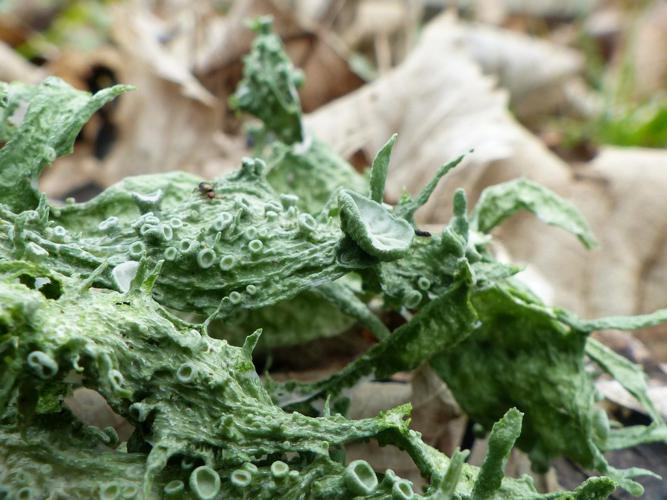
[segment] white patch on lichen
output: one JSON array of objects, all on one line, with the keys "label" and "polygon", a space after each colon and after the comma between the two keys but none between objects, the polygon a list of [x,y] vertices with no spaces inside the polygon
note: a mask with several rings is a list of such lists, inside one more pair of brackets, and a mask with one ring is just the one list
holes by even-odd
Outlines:
[{"label": "white patch on lichen", "polygon": [[46,285],[51,283],[51,280],[47,277],[36,277],[35,280],[35,288],[39,290],[42,286]]},{"label": "white patch on lichen", "polygon": [[19,104],[18,104],[12,114],[7,121],[13,125],[14,127],[18,127],[22,124],[27,112],[29,105],[29,100],[21,100]]},{"label": "white patch on lichen", "polygon": [[145,193],[133,192],[132,195],[135,200],[139,203],[150,205],[154,205],[158,204],[161,200],[163,195],[163,190],[159,189],[152,193]]},{"label": "white patch on lichen", "polygon": [[139,266],[139,262],[130,260],[122,263],[114,267],[112,271],[112,276],[119,290],[124,293],[128,292],[132,281],[135,277]]}]

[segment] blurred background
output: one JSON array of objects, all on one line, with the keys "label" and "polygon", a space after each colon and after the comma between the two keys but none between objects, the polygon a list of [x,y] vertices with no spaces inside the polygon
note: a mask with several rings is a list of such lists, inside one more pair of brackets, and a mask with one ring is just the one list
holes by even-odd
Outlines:
[{"label": "blurred background", "polygon": [[[301,94],[307,128],[362,171],[393,132],[399,133],[391,165],[386,201],[395,201],[403,191],[416,192],[442,163],[470,150],[463,167],[451,174],[419,216],[419,224],[435,227],[449,221],[452,191],[463,186],[473,202],[484,187],[519,176],[532,178],[567,198],[581,209],[601,243],[597,250],[586,252],[572,236],[518,215],[497,231],[497,255],[528,266],[521,275],[548,303],[569,308],[586,317],[647,312],[667,306],[667,3],[659,0],[0,0],[0,80],[34,82],[55,74],[81,89],[95,91],[121,81],[138,87],[97,113],[78,138],[75,154],[58,160],[42,177],[41,186],[52,198],[86,200],[125,176],[181,169],[212,179],[236,167],[248,152],[244,118],[231,111],[227,103],[241,76],[242,60],[253,38],[245,20],[269,13],[293,63],[306,74]],[[478,439],[442,383],[423,370],[412,379],[359,386],[351,415],[358,418],[410,399],[416,407],[414,423],[429,442],[449,453],[458,445],[473,448],[472,463],[484,454],[484,440]],[[605,342],[645,367],[650,376],[651,395],[667,418],[667,329],[664,325],[632,336],[609,331],[600,335]],[[340,365],[365,346],[330,338],[321,345],[274,353],[276,366],[297,375]],[[619,453],[611,462],[645,467],[667,476],[667,446],[653,445]],[[643,421],[637,403],[615,383],[602,378],[597,383],[622,421]],[[536,477],[544,489],[578,483],[585,474],[563,460],[549,474]],[[407,464],[383,450],[382,459],[403,476],[411,476]],[[646,480],[647,498],[667,498],[659,480]],[[513,474],[528,472],[528,461],[516,451],[509,468]],[[373,454],[374,449],[359,449],[350,453]]]}]

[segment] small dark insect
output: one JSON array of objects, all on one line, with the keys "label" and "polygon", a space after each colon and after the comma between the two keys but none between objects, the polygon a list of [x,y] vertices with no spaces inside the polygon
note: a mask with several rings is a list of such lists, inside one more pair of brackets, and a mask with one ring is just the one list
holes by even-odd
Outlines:
[{"label": "small dark insect", "polygon": [[216,196],[213,185],[211,183],[207,182],[203,182],[199,183],[198,188],[199,192],[204,196],[210,199],[214,199]]},{"label": "small dark insect", "polygon": [[430,232],[423,230],[415,228],[415,230],[414,231],[416,236],[425,237],[430,237],[432,236]]}]

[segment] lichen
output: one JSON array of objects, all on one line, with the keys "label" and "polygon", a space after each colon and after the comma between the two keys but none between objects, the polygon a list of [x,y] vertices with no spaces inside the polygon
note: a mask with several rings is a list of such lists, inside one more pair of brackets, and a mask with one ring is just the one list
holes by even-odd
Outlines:
[{"label": "lichen", "polygon": [[[394,138],[376,155],[368,181],[322,146],[309,149],[295,92],[296,79],[278,40],[263,20],[237,104],[263,118],[276,146],[265,158],[248,158],[229,176],[205,181],[189,174],[173,173],[128,178],[87,202],[54,206],[34,187],[41,168],[70,149],[78,129],[95,109],[127,88],[118,86],[91,97],[52,79],[38,86],[0,86],[1,133],[8,143],[0,152],[0,186],[9,190],[0,200],[0,474],[0,493],[29,498],[48,494],[76,498],[352,498],[605,498],[619,485],[638,495],[642,489],[631,477],[649,473],[640,469],[617,470],[607,464],[602,452],[667,438],[665,423],[648,398],[642,369],[589,338],[590,332],[605,328],[641,328],[667,319],[665,310],[648,316],[584,321],[565,311],[548,307],[512,278],[520,269],[496,262],[487,249],[490,229],[519,209],[528,209],[547,222],[574,232],[586,245],[594,240],[575,208],[544,189],[522,181],[489,188],[469,216],[465,192],[456,191],[451,222],[437,235],[415,229],[413,216],[460,158],[442,166],[421,192],[390,207],[381,199]],[[480,469],[465,464],[465,451],[449,457],[423,443],[419,434],[409,428],[409,405],[387,410],[372,418],[352,420],[311,404],[318,398],[333,397],[365,376],[383,378],[429,363],[447,384],[463,409],[490,434],[488,455]],[[327,380],[305,383],[260,381],[251,359],[265,325],[272,346],[300,343],[347,328],[354,320],[363,325],[379,339],[367,352]],[[526,451],[538,470],[560,455],[605,475],[589,479],[574,491],[540,495],[528,477],[513,479],[503,476],[507,456],[514,445]],[[596,402],[600,398],[584,365],[590,359],[621,382],[647,409],[653,424],[616,429]],[[348,443],[370,439],[405,450],[429,484],[418,493],[408,481],[361,461],[346,463],[340,449]],[[114,411],[134,425],[132,437],[122,444],[114,432],[83,425],[67,408],[63,399],[79,386],[99,391]],[[391,332],[369,306],[370,302],[405,316],[406,322]],[[307,181],[308,171],[330,180],[314,197]],[[19,125],[7,121],[21,101],[29,103],[26,118]],[[281,148],[292,152],[272,163]]]}]

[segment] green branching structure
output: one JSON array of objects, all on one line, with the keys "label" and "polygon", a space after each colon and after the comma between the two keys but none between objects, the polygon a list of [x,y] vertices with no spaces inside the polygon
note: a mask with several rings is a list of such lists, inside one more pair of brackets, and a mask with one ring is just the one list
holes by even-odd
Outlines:
[{"label": "green branching structure", "polygon": [[[87,202],[54,206],[34,187],[42,169],[70,149],[79,129],[94,111],[128,87],[114,87],[92,96],[51,78],[36,86],[1,84],[0,217],[0,498],[245,498],[486,499],[547,498],[604,499],[619,486],[639,496],[643,488],[631,478],[651,473],[640,469],[616,470],[607,464],[603,452],[667,438],[667,427],[648,397],[642,369],[589,337],[592,331],[609,328],[636,329],[666,320],[667,313],[586,321],[566,311],[548,307],[511,277],[520,269],[496,262],[486,248],[492,228],[519,210],[530,210],[544,221],[572,232],[587,246],[595,241],[575,208],[539,186],[521,180],[489,188],[470,212],[463,191],[455,193],[453,218],[440,234],[427,235],[414,228],[413,215],[432,193],[436,184],[460,159],[442,166],[433,181],[414,197],[406,196],[393,208],[382,201],[394,136],[375,158],[368,181],[303,129],[294,71],[266,21],[257,22],[258,33],[235,104],[264,120],[262,158],[247,159],[235,173],[208,182],[183,172],[128,178]],[[466,453],[458,451],[450,458],[429,446],[409,426],[410,405],[386,410],[374,418],[355,420],[317,408],[314,400],[338,394],[364,377],[384,378],[428,363],[448,385],[464,410],[490,433],[488,455],[480,469],[465,463]],[[356,320],[379,339],[368,351],[329,379],[306,383],[260,381],[251,360],[264,326],[267,347],[300,343],[346,329]],[[562,455],[601,473],[573,491],[541,495],[528,477],[505,478],[504,466],[514,445],[528,453],[538,471]],[[649,426],[613,427],[601,407],[587,363],[608,372],[644,405],[654,422]],[[366,461],[345,462],[344,445],[370,439],[404,450],[430,484],[421,492],[389,470],[376,472]],[[82,424],[63,401],[78,386],[94,389],[135,428],[131,438],[121,443],[115,431]],[[407,317],[404,324],[391,332],[367,305],[372,300]],[[327,179],[312,190],[313,179]]]},{"label": "green branching structure", "polygon": [[[39,432],[59,432],[65,415],[60,400],[72,387],[83,385],[97,389],[114,408],[138,426],[127,447],[133,460],[113,454],[113,461],[120,461],[115,471],[117,486],[124,489],[123,463],[136,462],[136,453],[149,450],[140,463],[143,473],[138,477],[140,489],[146,497],[150,496],[168,462],[180,461],[183,471],[169,476],[186,480],[190,472],[182,463],[188,461],[230,474],[243,464],[264,461],[268,466],[289,452],[327,458],[329,448],[394,430],[399,435],[406,432],[407,408],[396,408],[372,420],[349,421],[340,416],[312,418],[296,413],[284,413],[273,404],[259,381],[250,356],[259,332],[249,336],[244,347],[233,347],[223,340],[212,339],[203,332],[171,322],[162,315],[160,306],[151,298],[151,290],[161,266],[149,272],[146,264],[142,264],[127,293],[77,287],[78,282],[34,265],[15,261],[2,264],[2,325],[9,330],[9,338],[3,342],[3,356],[13,361],[3,369],[1,401],[8,420],[16,420],[15,431],[25,434],[25,452],[30,456],[30,446],[40,442]],[[60,284],[62,289],[57,299],[47,298],[40,289],[32,289],[20,282],[36,275]],[[9,453],[2,459],[9,467],[22,465],[15,462],[22,452],[20,444],[16,444],[17,453]],[[72,459],[71,467],[86,465],[86,456]],[[47,475],[42,492],[50,490]],[[9,477],[9,486],[20,486]],[[106,436],[96,439],[103,445]],[[11,424],[5,432],[11,436]]]},{"label": "green branching structure", "polygon": [[243,78],[229,104],[236,109],[254,115],[262,121],[262,127],[251,131],[257,153],[265,156],[270,168],[267,174],[267,181],[280,193],[299,193],[298,207],[312,214],[320,212],[330,199],[333,192],[341,188],[345,188],[362,193],[367,191],[367,183],[350,165],[337,155],[324,143],[306,131],[302,121],[301,105],[297,91],[303,80],[303,73],[293,67],[286,55],[280,40],[272,31],[270,18],[259,18],[251,25],[258,35],[253,44],[250,54],[245,57]]},{"label": "green branching structure", "polygon": [[272,33],[272,19],[264,17],[251,21],[251,27],[259,36],[254,41],[251,52],[246,56],[244,62],[245,68],[244,77],[231,100],[232,105],[256,116],[262,121],[267,132],[272,134],[283,143],[289,144],[301,142],[305,137],[301,116],[301,110],[298,89],[303,83],[303,75],[301,71],[294,68],[284,51],[280,39]]}]

